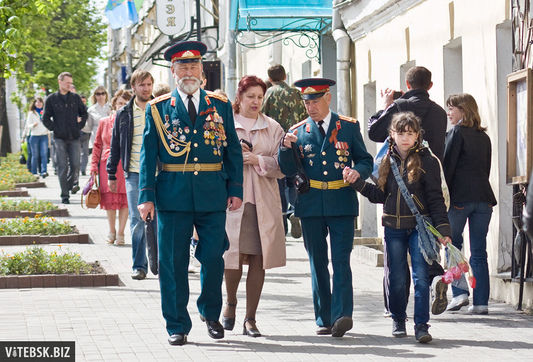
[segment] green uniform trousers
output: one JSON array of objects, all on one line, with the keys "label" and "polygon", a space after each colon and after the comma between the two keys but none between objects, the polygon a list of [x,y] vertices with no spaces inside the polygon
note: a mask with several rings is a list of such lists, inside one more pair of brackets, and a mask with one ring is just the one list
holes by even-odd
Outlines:
[{"label": "green uniform trousers", "polygon": [[[352,318],[353,310],[353,298],[352,275],[350,264],[350,255],[353,247],[354,231],[354,216],[323,216],[321,217],[302,217],[301,220],[304,242],[310,261],[314,310],[316,323],[319,326],[332,326],[337,319],[344,316]],[[330,285],[330,274],[328,268],[328,244],[326,238],[329,230],[330,235],[331,259],[333,270],[333,289]]]},{"label": "green uniform trousers", "polygon": [[225,226],[226,212],[196,212],[192,211],[182,212],[158,210],[159,277],[161,293],[161,302],[163,315],[166,321],[166,327],[169,334],[181,333],[188,334],[193,326],[187,308],[189,297],[188,270],[190,251],[190,242],[194,225],[200,238],[196,251],[196,257],[202,265],[200,274],[201,292],[197,300],[197,306],[200,314],[208,320],[218,321],[222,306],[222,286],[224,267],[223,255],[229,244],[225,236]]}]

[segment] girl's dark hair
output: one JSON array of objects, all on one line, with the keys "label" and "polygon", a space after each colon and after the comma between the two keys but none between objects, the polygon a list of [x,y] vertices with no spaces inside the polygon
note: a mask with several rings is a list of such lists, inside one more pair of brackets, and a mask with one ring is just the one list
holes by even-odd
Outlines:
[{"label": "girl's dark hair", "polygon": [[239,81],[238,88],[234,103],[233,104],[233,110],[237,115],[240,111],[240,103],[243,95],[249,87],[260,86],[263,91],[263,95],[266,93],[267,87],[262,79],[254,75],[246,75]]},{"label": "girl's dark hair", "polygon": [[[418,151],[422,143],[422,137],[423,131],[420,126],[421,120],[412,112],[402,112],[394,115],[389,128],[389,135],[393,132],[399,133],[408,132],[414,132],[418,134],[417,140],[414,147],[417,150],[409,155],[407,165],[408,182],[411,183],[415,182],[419,179],[421,170],[421,160]],[[391,165],[391,153],[395,143],[391,135],[389,138],[389,150],[387,154],[383,159],[378,170],[378,176],[377,187],[384,191]]]},{"label": "girl's dark hair", "polygon": [[43,105],[44,108],[44,101],[42,97],[35,97],[30,106],[29,110],[32,112],[36,111],[36,107],[35,105],[37,101],[40,101]]},{"label": "girl's dark hair", "polygon": [[460,126],[469,127],[473,127],[478,130],[485,131],[487,129],[481,126],[481,121],[479,113],[478,106],[474,98],[470,94],[466,93],[462,93],[460,94],[450,95],[445,104],[449,107],[456,107],[460,109],[463,113],[463,119],[461,123],[459,123]]}]

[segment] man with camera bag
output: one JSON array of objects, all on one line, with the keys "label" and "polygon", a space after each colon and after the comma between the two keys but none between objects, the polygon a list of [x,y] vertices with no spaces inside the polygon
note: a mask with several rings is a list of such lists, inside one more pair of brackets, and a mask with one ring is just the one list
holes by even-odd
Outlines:
[{"label": "man with camera bag", "polygon": [[[357,120],[334,113],[329,109],[331,98],[329,87],[335,85],[335,81],[327,79],[312,78],[296,81],[295,85],[302,88],[302,94],[309,117],[290,128],[283,141],[279,154],[279,163],[282,172],[288,176],[292,176],[303,170],[309,180],[309,191],[303,194],[300,188],[298,200],[295,206],[295,216],[300,217],[303,231],[304,244],[310,259],[314,309],[318,335],[331,335],[335,337],[341,337],[352,328],[353,298],[352,277],[350,261],[354,235],[354,221],[358,213],[358,202],[356,193],[349,185],[358,178],[366,179],[372,171],[373,158],[366,150]],[[328,254],[326,236],[330,233],[331,255],[333,270],[333,288],[330,287],[330,277],[328,269]],[[343,179],[343,171],[350,176],[346,183]],[[301,165],[300,171],[295,155],[299,158]],[[292,151],[293,144],[297,145],[296,152]]]}]

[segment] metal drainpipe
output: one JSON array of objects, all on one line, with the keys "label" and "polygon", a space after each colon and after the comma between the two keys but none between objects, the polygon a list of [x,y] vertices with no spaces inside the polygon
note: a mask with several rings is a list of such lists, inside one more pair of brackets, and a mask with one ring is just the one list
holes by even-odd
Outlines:
[{"label": "metal drainpipe", "polygon": [[228,49],[227,78],[227,82],[226,92],[230,99],[234,99],[236,94],[237,86],[237,57],[236,36],[235,31],[229,29],[227,35]]},{"label": "metal drainpipe", "polygon": [[351,40],[346,31],[339,12],[335,7],[333,11],[332,24],[333,31],[332,35],[336,43],[337,69],[337,82],[336,86],[337,90],[337,113],[343,115],[351,115],[350,82],[350,52]]}]

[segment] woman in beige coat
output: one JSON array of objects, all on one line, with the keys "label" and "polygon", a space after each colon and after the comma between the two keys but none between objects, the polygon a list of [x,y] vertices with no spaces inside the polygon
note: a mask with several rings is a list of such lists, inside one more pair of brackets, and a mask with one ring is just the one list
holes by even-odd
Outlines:
[{"label": "woman in beige coat", "polygon": [[256,326],[255,316],[265,278],[265,269],[284,266],[286,262],[285,239],[280,196],[277,179],[285,176],[279,171],[278,156],[279,145],[284,133],[280,125],[274,120],[260,113],[261,106],[266,89],[265,83],[257,76],[245,76],[240,80],[234,106],[235,127],[242,146],[244,167],[244,199],[242,208],[232,211],[227,211],[226,230],[231,245],[224,255],[227,298],[226,306],[223,314],[222,323],[226,330],[232,330],[234,326],[237,301],[237,290],[242,274],[242,264],[249,264],[246,285],[246,312],[242,334],[254,337],[262,336]]}]

